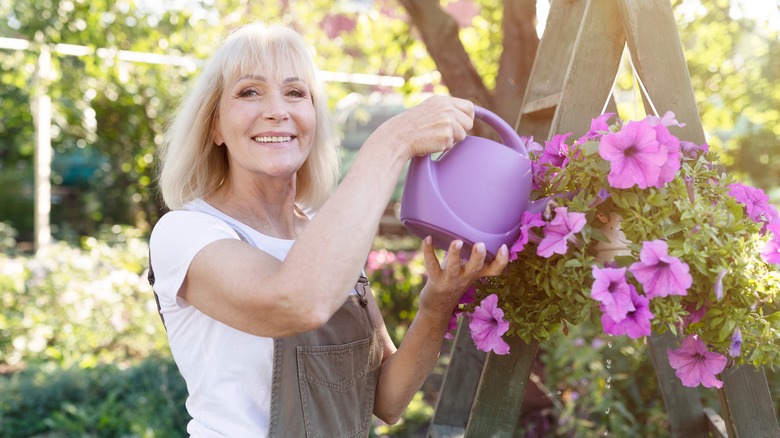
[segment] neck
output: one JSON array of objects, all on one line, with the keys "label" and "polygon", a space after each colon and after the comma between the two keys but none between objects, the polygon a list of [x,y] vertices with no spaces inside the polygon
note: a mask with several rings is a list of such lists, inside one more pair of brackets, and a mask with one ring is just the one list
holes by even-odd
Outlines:
[{"label": "neck", "polygon": [[264,234],[274,237],[285,239],[295,239],[307,219],[300,209],[295,204],[296,187],[294,179],[283,184],[241,185],[232,183],[230,179],[226,179],[218,189],[206,198],[207,202],[219,210]]}]

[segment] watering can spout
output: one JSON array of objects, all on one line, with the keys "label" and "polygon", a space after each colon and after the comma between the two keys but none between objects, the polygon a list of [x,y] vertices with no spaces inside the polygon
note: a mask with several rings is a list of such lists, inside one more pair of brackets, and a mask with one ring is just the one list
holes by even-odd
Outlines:
[{"label": "watering can spout", "polygon": [[547,206],[553,197],[547,197],[532,201],[529,201],[525,211],[532,214],[540,213],[544,212]]}]

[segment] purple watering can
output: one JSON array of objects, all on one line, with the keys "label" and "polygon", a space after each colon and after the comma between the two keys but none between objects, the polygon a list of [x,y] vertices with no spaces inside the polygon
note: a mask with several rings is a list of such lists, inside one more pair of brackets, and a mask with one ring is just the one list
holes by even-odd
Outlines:
[{"label": "purple watering can", "polygon": [[463,255],[467,258],[473,245],[482,241],[486,246],[487,258],[492,261],[502,244],[512,245],[520,234],[521,216],[524,211],[539,212],[545,208],[547,200],[531,201],[532,177],[531,163],[526,149],[516,132],[505,121],[486,109],[475,106],[475,117],[485,122],[497,132],[502,143],[480,137],[468,136],[448,151],[435,159],[429,156],[412,158],[405,183],[399,219],[411,234],[421,238],[431,235],[435,247],[446,250],[452,240],[461,239],[464,243]]}]

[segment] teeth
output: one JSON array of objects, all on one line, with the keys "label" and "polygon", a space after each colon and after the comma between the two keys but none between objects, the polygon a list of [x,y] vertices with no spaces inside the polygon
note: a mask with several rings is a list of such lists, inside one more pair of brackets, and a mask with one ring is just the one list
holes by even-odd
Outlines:
[{"label": "teeth", "polygon": [[255,141],[263,143],[275,143],[288,142],[292,140],[292,136],[259,136],[252,139]]}]

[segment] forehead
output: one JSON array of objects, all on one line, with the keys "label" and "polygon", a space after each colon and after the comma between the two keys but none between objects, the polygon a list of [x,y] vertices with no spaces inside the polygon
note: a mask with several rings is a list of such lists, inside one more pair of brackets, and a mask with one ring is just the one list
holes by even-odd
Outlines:
[{"label": "forehead", "polygon": [[293,48],[284,45],[266,44],[247,44],[241,48],[240,53],[227,58],[223,73],[228,84],[233,83],[240,78],[248,76],[261,76],[267,79],[282,82],[289,78],[295,77],[307,83],[311,83],[313,76],[313,71],[309,68],[307,60],[303,55]]}]

